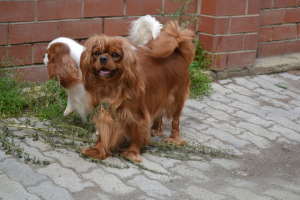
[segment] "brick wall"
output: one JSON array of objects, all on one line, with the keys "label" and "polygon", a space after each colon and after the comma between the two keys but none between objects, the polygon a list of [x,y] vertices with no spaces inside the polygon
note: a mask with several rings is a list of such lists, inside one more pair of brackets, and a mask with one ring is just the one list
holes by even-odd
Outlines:
[{"label": "brick wall", "polygon": [[257,56],[260,57],[274,56],[278,55],[287,54],[300,51],[300,0],[262,0],[262,5],[260,13],[259,39],[258,44],[258,52]]},{"label": "brick wall", "polygon": [[[11,65],[37,66],[42,63],[42,57],[49,42],[54,39],[61,36],[70,37],[82,43],[89,37],[95,34],[120,35],[124,36],[128,34],[129,22],[145,14],[151,14],[163,23],[169,18],[161,16],[157,9],[162,10],[166,13],[173,12],[177,6],[172,0],[28,0],[24,1],[0,1],[0,61],[4,61],[8,54],[13,59]],[[197,37],[211,54],[214,61],[213,66],[218,69],[231,68],[240,68],[254,65],[255,58],[278,55],[300,51],[300,0],[194,0],[189,6],[187,13],[196,13],[202,22],[190,27],[197,32]],[[41,68],[40,73],[44,73],[46,68]]]}]

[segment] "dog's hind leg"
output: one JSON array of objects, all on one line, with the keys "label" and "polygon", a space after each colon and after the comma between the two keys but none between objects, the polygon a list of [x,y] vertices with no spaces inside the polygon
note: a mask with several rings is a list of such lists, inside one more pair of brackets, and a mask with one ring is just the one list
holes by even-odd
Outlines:
[{"label": "dog's hind leg", "polygon": [[172,126],[172,130],[171,135],[167,138],[163,139],[162,142],[173,143],[179,145],[184,145],[187,143],[181,139],[180,134],[179,125],[179,121],[184,104],[184,100],[181,101],[178,101],[177,107],[173,115]]},{"label": "dog's hind leg", "polygon": [[158,136],[162,137],[165,136],[164,131],[162,128],[162,124],[163,124],[162,120],[162,116],[159,116],[155,118],[152,125],[151,130],[151,136]]}]

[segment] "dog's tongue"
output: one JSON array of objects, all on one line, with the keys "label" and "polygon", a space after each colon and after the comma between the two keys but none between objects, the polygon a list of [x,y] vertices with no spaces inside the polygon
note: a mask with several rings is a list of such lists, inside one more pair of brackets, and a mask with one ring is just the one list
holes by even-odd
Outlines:
[{"label": "dog's tongue", "polygon": [[101,74],[109,74],[110,72],[111,71],[106,68],[104,66],[100,71]]}]

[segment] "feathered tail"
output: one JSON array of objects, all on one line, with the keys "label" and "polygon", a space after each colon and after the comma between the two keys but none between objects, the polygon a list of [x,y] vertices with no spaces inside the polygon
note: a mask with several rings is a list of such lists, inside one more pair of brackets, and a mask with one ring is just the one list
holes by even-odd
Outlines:
[{"label": "feathered tail", "polygon": [[150,16],[151,15],[147,15],[142,17],[141,17],[131,23],[131,27],[129,31],[129,34],[128,39],[132,42],[138,45],[143,45],[147,44],[150,40],[155,39],[156,39],[158,35],[159,35],[163,25],[158,22],[155,18]]},{"label": "feathered tail", "polygon": [[175,50],[181,54],[186,60],[189,64],[194,60],[195,52],[195,46],[193,42],[195,38],[195,33],[191,30],[188,29],[180,30],[180,28],[177,21],[170,21],[166,23],[161,31],[160,35],[155,40],[151,40],[147,46],[152,50],[151,52],[153,57],[159,59],[166,58],[172,54]]}]

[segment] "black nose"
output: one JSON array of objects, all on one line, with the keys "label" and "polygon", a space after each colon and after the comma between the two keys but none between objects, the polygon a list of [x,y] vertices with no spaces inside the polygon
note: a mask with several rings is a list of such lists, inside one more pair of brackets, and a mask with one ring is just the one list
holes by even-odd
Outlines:
[{"label": "black nose", "polygon": [[45,58],[45,54],[44,53],[43,58]]},{"label": "black nose", "polygon": [[108,62],[108,58],[105,56],[101,56],[100,59],[100,63],[103,64],[104,64]]}]

